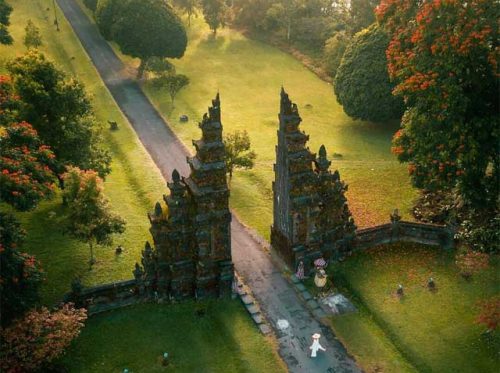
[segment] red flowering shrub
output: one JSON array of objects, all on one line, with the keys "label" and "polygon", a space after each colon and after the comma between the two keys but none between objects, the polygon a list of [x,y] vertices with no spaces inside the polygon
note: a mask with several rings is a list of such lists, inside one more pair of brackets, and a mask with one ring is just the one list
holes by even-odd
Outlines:
[{"label": "red flowering shrub", "polygon": [[54,159],[54,155],[48,146],[41,144],[36,131],[26,122],[10,124],[0,136],[0,199],[12,205],[18,210],[28,210],[34,208],[40,200],[52,196],[54,187],[53,183],[55,176],[51,169]]},{"label": "red flowering shrub", "polygon": [[86,309],[76,309],[70,304],[65,304],[58,310],[51,312],[46,308],[31,311],[22,319],[2,331],[3,343],[1,349],[0,367],[3,372],[8,373],[28,372],[42,370],[63,354],[65,350],[79,334],[87,317]]}]

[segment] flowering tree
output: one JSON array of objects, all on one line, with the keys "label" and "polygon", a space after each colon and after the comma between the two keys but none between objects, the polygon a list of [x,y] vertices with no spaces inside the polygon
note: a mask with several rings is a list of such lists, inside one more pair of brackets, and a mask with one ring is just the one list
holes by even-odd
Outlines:
[{"label": "flowering tree", "polygon": [[33,256],[18,251],[24,238],[25,234],[16,220],[13,215],[0,212],[0,290],[1,298],[0,317],[1,325],[5,327],[13,318],[21,316],[38,301],[38,290],[43,278],[40,266]]},{"label": "flowering tree", "polygon": [[11,123],[0,136],[0,200],[4,201],[23,211],[33,209],[41,199],[53,196],[55,174],[51,170],[54,164],[54,155],[48,146],[42,145],[37,133],[29,123]]},{"label": "flowering tree", "polygon": [[487,332],[493,331],[497,328],[500,323],[500,297],[497,296],[481,302],[480,305],[480,311],[476,319],[476,324],[481,324],[487,327]]},{"label": "flowering tree", "polygon": [[10,373],[41,371],[62,355],[73,339],[78,336],[87,317],[86,309],[75,309],[71,303],[63,305],[59,310],[51,312],[46,308],[31,311],[22,319],[17,321],[3,331],[3,343],[1,349],[0,367],[3,372]]},{"label": "flowering tree", "polygon": [[430,190],[450,190],[456,187],[464,201],[478,207],[487,206],[490,201],[494,204],[498,191],[499,159],[497,155],[500,124],[498,94],[498,20],[500,3],[489,0],[382,0],[376,11],[377,18],[389,33],[391,40],[386,52],[390,77],[397,83],[393,93],[402,96],[409,108],[403,117],[402,129],[395,134],[393,151],[402,162],[407,162],[413,183],[418,187]]},{"label": "flowering tree", "polygon": [[81,170],[75,167],[69,167],[68,172],[63,175],[65,186],[63,191],[63,195],[68,205],[69,211],[66,217],[66,231],[72,236],[88,244],[90,249],[90,262],[91,266],[95,262],[93,249],[96,244],[101,245],[112,245],[112,234],[125,232],[125,221],[111,212],[109,201],[103,196],[103,183],[95,171],[90,170],[88,171]]}]

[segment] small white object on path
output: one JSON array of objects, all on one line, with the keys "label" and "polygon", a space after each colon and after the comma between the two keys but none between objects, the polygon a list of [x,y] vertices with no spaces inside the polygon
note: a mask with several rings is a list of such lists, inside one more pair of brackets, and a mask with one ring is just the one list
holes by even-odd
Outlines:
[{"label": "small white object on path", "polygon": [[311,351],[311,356],[312,358],[317,357],[317,351],[319,350],[326,351],[326,350],[319,342],[321,335],[317,333],[316,333],[311,337],[313,338],[313,342],[311,346],[309,348]]}]

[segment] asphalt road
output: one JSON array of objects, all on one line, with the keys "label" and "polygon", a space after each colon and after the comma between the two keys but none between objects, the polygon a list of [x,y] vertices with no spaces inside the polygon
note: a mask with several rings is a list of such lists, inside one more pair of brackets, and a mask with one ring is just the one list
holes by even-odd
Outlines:
[{"label": "asphalt road", "polygon": [[[232,232],[232,252],[235,268],[250,288],[270,323],[275,329],[279,343],[279,352],[291,372],[309,373],[316,372],[360,372],[353,360],[348,356],[343,346],[333,335],[329,329],[321,326],[300,302],[295,292],[271,261],[270,257],[237,219],[233,215]],[[85,14],[74,0],[56,0],[118,105],[135,130],[142,143],[160,170],[165,180],[169,180],[174,167],[185,177],[190,170],[185,160],[189,152],[168,126],[136,83],[126,75],[124,65]],[[320,342],[326,348],[326,352],[320,352],[316,359],[309,358],[309,346],[312,341],[311,337],[316,331],[323,335]],[[281,319],[286,319],[291,326],[285,333],[276,329],[276,322]],[[222,91],[222,111],[224,110],[223,93]]]}]

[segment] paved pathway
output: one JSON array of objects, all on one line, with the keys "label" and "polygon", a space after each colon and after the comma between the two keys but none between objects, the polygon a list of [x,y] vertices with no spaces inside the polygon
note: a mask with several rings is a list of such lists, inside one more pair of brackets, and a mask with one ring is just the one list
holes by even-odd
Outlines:
[{"label": "paved pathway", "polygon": [[[344,348],[333,336],[329,329],[321,326],[301,304],[295,292],[272,263],[270,257],[252,237],[237,219],[233,216],[232,231],[232,248],[235,267],[252,291],[271,324],[275,326],[279,319],[289,320],[290,326],[288,333],[277,332],[280,354],[287,364],[291,372],[309,373],[316,372],[360,372],[354,362],[347,354]],[[166,124],[136,83],[126,77],[125,67],[74,0],[57,0],[58,3],[117,103],[130,122],[165,179],[169,180],[174,167],[185,176],[189,170],[186,162],[187,150]],[[311,341],[310,337],[316,331],[324,335],[320,342],[327,349],[327,353],[319,353],[319,358],[310,359],[308,347]],[[222,93],[222,111],[223,109],[223,91]]]}]

